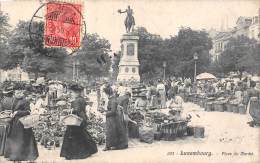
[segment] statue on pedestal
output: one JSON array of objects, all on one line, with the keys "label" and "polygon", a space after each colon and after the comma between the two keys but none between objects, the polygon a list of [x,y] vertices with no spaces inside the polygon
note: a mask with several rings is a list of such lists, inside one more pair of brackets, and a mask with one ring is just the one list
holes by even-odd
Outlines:
[{"label": "statue on pedestal", "polygon": [[121,11],[121,9],[120,9],[117,11],[121,14],[122,13],[127,13],[127,15],[124,22],[125,23],[126,33],[134,32],[133,31],[135,23],[135,20],[133,16],[133,11],[130,7],[129,5],[128,7],[125,11]]}]

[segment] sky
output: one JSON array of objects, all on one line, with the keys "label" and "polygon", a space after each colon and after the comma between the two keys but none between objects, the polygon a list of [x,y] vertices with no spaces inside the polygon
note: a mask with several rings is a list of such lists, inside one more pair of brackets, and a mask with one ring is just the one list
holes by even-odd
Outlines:
[{"label": "sky", "polygon": [[[250,17],[258,15],[258,8],[260,8],[260,0],[86,0],[84,3],[84,18],[86,22],[87,32],[90,33],[96,33],[109,40],[113,51],[116,51],[120,49],[120,38],[125,32],[124,24],[125,14],[118,14],[118,9],[125,10],[129,4],[133,8],[136,26],[143,26],[151,33],[158,34],[165,38],[176,35],[180,27],[190,27],[197,30],[204,29],[208,30],[214,28],[219,30],[222,24],[225,28],[230,27],[234,27],[237,19],[240,16],[246,16]],[[40,6],[39,0],[1,0],[1,10],[9,14],[10,18],[10,23],[13,27],[20,20],[30,20],[34,13]]]}]

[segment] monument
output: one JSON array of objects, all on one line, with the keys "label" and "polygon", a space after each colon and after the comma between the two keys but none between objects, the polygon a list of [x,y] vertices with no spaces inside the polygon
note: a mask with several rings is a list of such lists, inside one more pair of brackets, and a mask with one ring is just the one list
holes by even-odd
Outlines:
[{"label": "monument", "polygon": [[135,21],[133,15],[133,10],[132,10],[129,5],[128,8],[124,11],[118,10],[119,13],[127,13],[127,15],[125,21],[126,34],[123,34],[121,41],[121,46],[122,56],[119,63],[119,72],[117,77],[117,81],[136,81],[140,81],[139,69],[138,52],[138,42],[139,38],[138,35],[133,32]]}]

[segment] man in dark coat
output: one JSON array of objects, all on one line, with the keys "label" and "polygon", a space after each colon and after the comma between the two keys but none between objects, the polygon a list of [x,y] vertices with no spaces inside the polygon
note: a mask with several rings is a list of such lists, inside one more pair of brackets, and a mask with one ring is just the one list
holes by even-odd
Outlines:
[{"label": "man in dark coat", "polygon": [[61,157],[65,157],[67,160],[76,159],[83,159],[88,157],[97,152],[97,148],[96,144],[89,133],[87,131],[87,118],[85,108],[86,110],[86,103],[83,97],[80,95],[83,88],[77,85],[72,85],[71,88],[73,101],[71,102],[72,112],[74,114],[78,116],[83,119],[83,120],[80,126],[67,126],[67,128],[65,133],[63,142],[60,155]]},{"label": "man in dark coat", "polygon": [[4,155],[4,157],[10,159],[8,160],[17,161],[31,161],[35,160],[38,156],[38,151],[37,146],[32,129],[32,128],[25,129],[23,125],[20,121],[20,118],[30,114],[30,110],[29,101],[25,100],[23,92],[25,90],[19,90],[24,88],[16,88],[19,89],[15,91],[15,97],[12,108],[12,119],[10,122],[10,128],[7,137],[6,145]]}]

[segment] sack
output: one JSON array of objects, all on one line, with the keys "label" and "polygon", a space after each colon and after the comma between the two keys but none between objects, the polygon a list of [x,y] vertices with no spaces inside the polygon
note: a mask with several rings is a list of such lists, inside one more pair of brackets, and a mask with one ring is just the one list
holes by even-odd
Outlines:
[{"label": "sack", "polygon": [[139,137],[141,142],[149,143],[149,144],[153,143],[154,137],[154,133],[153,128],[148,127],[144,127],[140,129],[139,132]]},{"label": "sack", "polygon": [[19,120],[23,125],[25,129],[27,128],[31,128],[37,125],[39,121],[40,115],[36,114],[31,114],[33,115],[28,115],[20,118]]},{"label": "sack", "polygon": [[64,125],[69,126],[80,126],[83,120],[82,118],[76,115],[72,114],[66,116],[61,120]]}]

